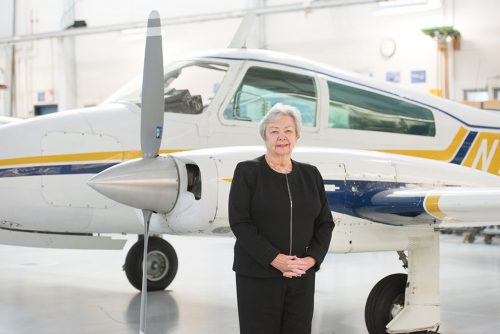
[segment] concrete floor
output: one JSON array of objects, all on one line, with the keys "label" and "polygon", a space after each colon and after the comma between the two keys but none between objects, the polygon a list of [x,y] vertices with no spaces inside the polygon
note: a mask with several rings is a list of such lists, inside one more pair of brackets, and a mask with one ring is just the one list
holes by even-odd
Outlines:
[{"label": "concrete floor", "polygon": [[[91,251],[53,250],[0,246],[0,334],[46,334],[50,333],[105,334],[138,333],[140,294],[130,285],[121,269],[126,253],[132,242],[128,242],[125,251]],[[235,294],[234,276],[231,270],[233,240],[223,238],[167,237],[178,252],[179,270],[176,278],[168,290],[149,294],[148,333],[188,334],[192,333],[217,334],[238,333],[238,325]],[[484,245],[480,239],[474,244],[463,244],[461,236],[443,235],[441,241],[441,269],[442,323],[440,332],[444,334],[500,334],[500,238],[494,239],[493,245]],[[366,253],[362,254],[329,254],[317,279],[316,302],[313,333],[330,334],[365,334],[364,305],[367,295],[375,283],[384,276],[402,270],[394,253]]]}]

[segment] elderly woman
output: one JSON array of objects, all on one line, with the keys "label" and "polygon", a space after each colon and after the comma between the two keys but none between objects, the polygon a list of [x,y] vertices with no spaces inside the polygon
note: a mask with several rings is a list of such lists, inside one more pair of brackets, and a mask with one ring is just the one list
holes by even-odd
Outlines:
[{"label": "elderly woman", "polygon": [[241,162],[236,166],[229,196],[229,220],[231,228],[236,238],[233,269],[236,273],[236,280],[240,334],[301,334],[310,333],[314,304],[315,273],[319,268],[328,250],[334,225],[325,193],[323,180],[317,168],[311,165],[292,160],[291,155],[296,142],[300,136],[301,122],[300,112],[294,107],[278,104],[268,112],[259,125],[259,129],[266,146],[266,154],[255,159]]}]

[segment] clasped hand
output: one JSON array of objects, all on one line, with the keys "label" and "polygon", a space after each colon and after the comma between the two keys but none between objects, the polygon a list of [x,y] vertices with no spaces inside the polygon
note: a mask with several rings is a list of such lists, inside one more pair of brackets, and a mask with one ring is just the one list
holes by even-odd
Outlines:
[{"label": "clasped hand", "polygon": [[305,274],[307,270],[314,266],[316,262],[314,258],[310,257],[301,258],[294,256],[290,256],[283,254],[278,254],[275,259],[271,263],[271,265],[282,272],[284,277],[292,278],[295,277],[299,277]]}]

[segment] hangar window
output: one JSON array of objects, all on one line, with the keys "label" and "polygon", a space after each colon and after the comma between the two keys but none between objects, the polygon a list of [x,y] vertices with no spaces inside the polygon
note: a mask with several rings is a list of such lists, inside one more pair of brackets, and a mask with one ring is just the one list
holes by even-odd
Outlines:
[{"label": "hangar window", "polygon": [[317,96],[314,78],[309,76],[261,67],[251,67],[247,72],[229,105],[224,112],[224,118],[230,120],[236,120],[252,122],[259,122],[271,107],[278,102],[296,107],[301,113],[303,124],[305,126],[314,127],[316,123]]},{"label": "hangar window", "polygon": [[[217,92],[224,77],[228,69],[228,65],[224,64],[203,62],[178,63],[168,69],[164,77],[164,111],[168,112],[190,114],[199,114],[208,107]],[[136,78],[134,81],[122,88],[108,99],[104,102],[117,102],[126,101],[141,105],[142,78]]]},{"label": "hangar window", "polygon": [[333,82],[328,82],[330,100],[329,103],[329,109],[328,128],[344,128],[360,130],[376,131],[427,136],[435,136],[435,121],[431,110],[405,101],[372,92]]},{"label": "hangar window", "polygon": [[488,90],[489,89],[486,88],[482,89],[465,89],[464,92],[464,99],[465,101],[474,102],[483,102],[488,100],[489,98]]},{"label": "hangar window", "polygon": [[495,88],[493,89],[494,95],[494,99],[496,100],[500,100],[500,88]]}]

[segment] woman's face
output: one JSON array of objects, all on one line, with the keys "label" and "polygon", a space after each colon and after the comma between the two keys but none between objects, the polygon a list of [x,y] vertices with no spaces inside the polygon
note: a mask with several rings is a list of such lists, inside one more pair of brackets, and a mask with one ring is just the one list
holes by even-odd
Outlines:
[{"label": "woman's face", "polygon": [[290,155],[298,138],[297,139],[297,135],[293,118],[289,116],[281,116],[274,121],[268,124],[265,132],[266,136],[265,144],[267,149],[267,152],[273,155]]}]

